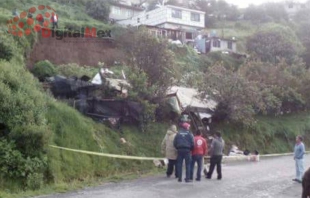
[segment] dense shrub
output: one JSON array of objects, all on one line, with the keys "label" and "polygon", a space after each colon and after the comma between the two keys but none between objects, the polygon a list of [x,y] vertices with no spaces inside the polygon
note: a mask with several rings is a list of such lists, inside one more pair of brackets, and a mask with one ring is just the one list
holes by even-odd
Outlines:
[{"label": "dense shrub", "polygon": [[279,25],[267,25],[261,30],[256,32],[255,34],[248,38],[246,45],[248,51],[262,60],[262,61],[267,62],[278,63],[281,58],[285,58],[291,64],[295,58],[302,53],[303,47],[297,37],[295,33],[288,27],[283,26]]},{"label": "dense shrub", "polygon": [[[164,96],[166,91],[169,86],[173,83],[177,68],[176,67],[174,53],[168,48],[168,44],[166,41],[160,40],[156,38],[151,35],[144,29],[128,29],[121,35],[117,39],[118,41],[124,51],[126,58],[127,65],[130,67],[130,71],[142,76],[142,75],[146,75],[144,80],[145,88],[148,92],[139,92],[143,95],[138,95],[143,99],[150,99],[154,97],[160,97]],[[141,86],[136,84],[132,86],[134,91],[136,89],[135,85]]]},{"label": "dense shrub", "polygon": [[47,77],[50,77],[56,75],[57,73],[55,66],[47,60],[43,61],[40,61],[36,63],[31,71],[40,81],[45,81],[43,80]]},{"label": "dense shrub", "polygon": [[12,142],[4,139],[0,139],[0,172],[1,178],[6,178],[7,180],[11,180],[17,179],[25,188],[36,189],[40,188],[43,182],[43,174],[47,167],[46,160],[37,158],[37,157],[32,158],[24,156],[15,146],[16,145]]},{"label": "dense shrub", "polygon": [[12,58],[13,54],[12,49],[6,45],[1,41],[0,42],[0,59],[4,59],[4,60],[8,61]]},{"label": "dense shrub", "polygon": [[88,66],[81,66],[77,64],[73,63],[69,64],[65,64],[57,66],[57,72],[62,75],[68,77],[74,76],[79,77],[83,77],[81,76],[85,75],[91,78],[97,73],[98,73],[99,69],[97,68],[92,67]]},{"label": "dense shrub", "polygon": [[10,138],[13,139],[16,145],[17,149],[21,151],[24,155],[33,157],[38,156],[42,156],[46,148],[49,132],[47,131],[45,127],[40,127],[33,125],[34,126],[29,125],[31,126],[18,126],[14,128],[9,135]]},{"label": "dense shrub", "polygon": [[110,6],[108,2],[103,0],[96,0],[92,1],[88,1],[86,4],[86,12],[87,14],[95,19],[99,20],[108,21],[110,12]]}]

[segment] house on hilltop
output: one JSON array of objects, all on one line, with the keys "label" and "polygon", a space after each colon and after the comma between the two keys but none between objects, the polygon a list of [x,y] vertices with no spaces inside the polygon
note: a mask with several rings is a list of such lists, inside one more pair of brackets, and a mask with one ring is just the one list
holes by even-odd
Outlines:
[{"label": "house on hilltop", "polygon": [[163,5],[156,9],[148,12],[144,12],[138,15],[134,16],[127,20],[119,21],[118,23],[123,25],[140,26],[146,26],[149,30],[150,33],[156,36],[174,40],[179,40],[183,43],[193,42],[197,35],[199,30],[202,30],[205,26],[205,12],[200,11],[171,5]]},{"label": "house on hilltop", "polygon": [[294,16],[300,11],[306,9],[310,9],[310,1],[306,3],[302,3],[291,0],[287,0],[289,1],[284,2],[284,7],[290,18]]}]

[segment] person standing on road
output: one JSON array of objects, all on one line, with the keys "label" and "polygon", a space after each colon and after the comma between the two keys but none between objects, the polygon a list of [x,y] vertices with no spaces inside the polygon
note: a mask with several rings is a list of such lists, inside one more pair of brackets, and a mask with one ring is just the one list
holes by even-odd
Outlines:
[{"label": "person standing on road", "polygon": [[171,125],[166,134],[163,140],[161,145],[162,153],[165,154],[165,155],[168,160],[168,165],[167,169],[166,174],[168,178],[173,174],[174,168],[175,170],[175,176],[177,179],[177,166],[176,168],[177,162],[177,151],[173,144],[174,142],[175,137],[177,133],[177,129],[176,125]]},{"label": "person standing on road", "polygon": [[197,130],[196,134],[194,138],[194,148],[192,152],[191,170],[190,173],[190,180],[193,180],[194,170],[195,163],[197,162],[197,174],[196,181],[200,181],[201,179],[201,174],[202,164],[203,158],[207,151],[207,145],[206,140],[200,135],[202,135],[200,130]]},{"label": "person standing on road", "polygon": [[208,172],[206,177],[207,179],[211,179],[215,166],[217,166],[217,172],[218,176],[217,179],[220,180],[222,179],[222,173],[221,166],[223,154],[225,143],[221,136],[221,134],[220,132],[216,132],[214,136],[214,138],[211,144],[210,151],[210,157],[211,155],[210,162],[210,167],[209,172]]},{"label": "person standing on road", "polygon": [[296,171],[296,175],[295,179],[292,180],[295,181],[299,183],[302,183],[302,179],[304,171],[304,160],[303,160],[305,152],[305,147],[303,143],[303,139],[300,135],[296,137],[296,143],[294,149],[294,156]]},{"label": "person standing on road", "polygon": [[177,161],[178,181],[182,183],[182,166],[184,159],[185,161],[186,169],[186,173],[185,182],[191,182],[190,177],[190,172],[191,154],[191,150],[193,150],[194,146],[194,139],[193,135],[189,132],[190,126],[191,125],[185,122],[181,124],[181,128],[177,134],[174,140],[174,146],[177,150],[178,154]]}]

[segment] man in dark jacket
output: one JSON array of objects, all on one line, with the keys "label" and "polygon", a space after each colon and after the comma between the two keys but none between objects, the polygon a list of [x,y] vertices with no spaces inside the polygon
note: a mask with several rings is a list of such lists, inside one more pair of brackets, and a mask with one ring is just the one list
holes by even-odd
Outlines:
[{"label": "man in dark jacket", "polygon": [[213,140],[211,144],[210,153],[211,158],[210,159],[210,169],[206,177],[207,179],[211,179],[215,166],[217,166],[217,172],[218,176],[217,179],[220,180],[222,179],[221,163],[222,161],[223,152],[225,144],[223,138],[222,140],[221,134],[220,132],[216,132]]},{"label": "man in dark jacket", "polygon": [[182,182],[182,165],[184,160],[185,160],[186,168],[186,173],[185,182],[191,182],[190,177],[190,171],[191,155],[191,151],[194,147],[194,140],[193,135],[189,132],[190,124],[189,124],[185,122],[181,124],[181,128],[175,137],[174,142],[174,146],[177,150],[178,154],[177,160],[178,180],[180,182]]}]

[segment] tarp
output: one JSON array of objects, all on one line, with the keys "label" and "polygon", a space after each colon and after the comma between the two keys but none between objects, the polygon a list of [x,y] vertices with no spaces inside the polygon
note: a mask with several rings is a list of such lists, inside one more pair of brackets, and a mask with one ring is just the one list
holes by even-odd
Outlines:
[{"label": "tarp", "polygon": [[[99,117],[104,118],[114,118],[133,119],[139,122],[143,112],[143,108],[140,103],[131,101],[121,100],[113,100],[115,99],[108,100],[92,99],[88,99],[87,102],[87,108],[85,112],[87,114],[91,116]],[[78,102],[81,103],[81,101]]]},{"label": "tarp", "polygon": [[77,96],[78,92],[84,89],[89,89],[94,87],[96,86],[92,84],[79,79],[76,77],[72,77],[68,78],[61,76],[57,75],[48,79],[51,83],[51,90],[54,96],[59,97],[57,96],[66,97],[71,97],[73,98]]}]

